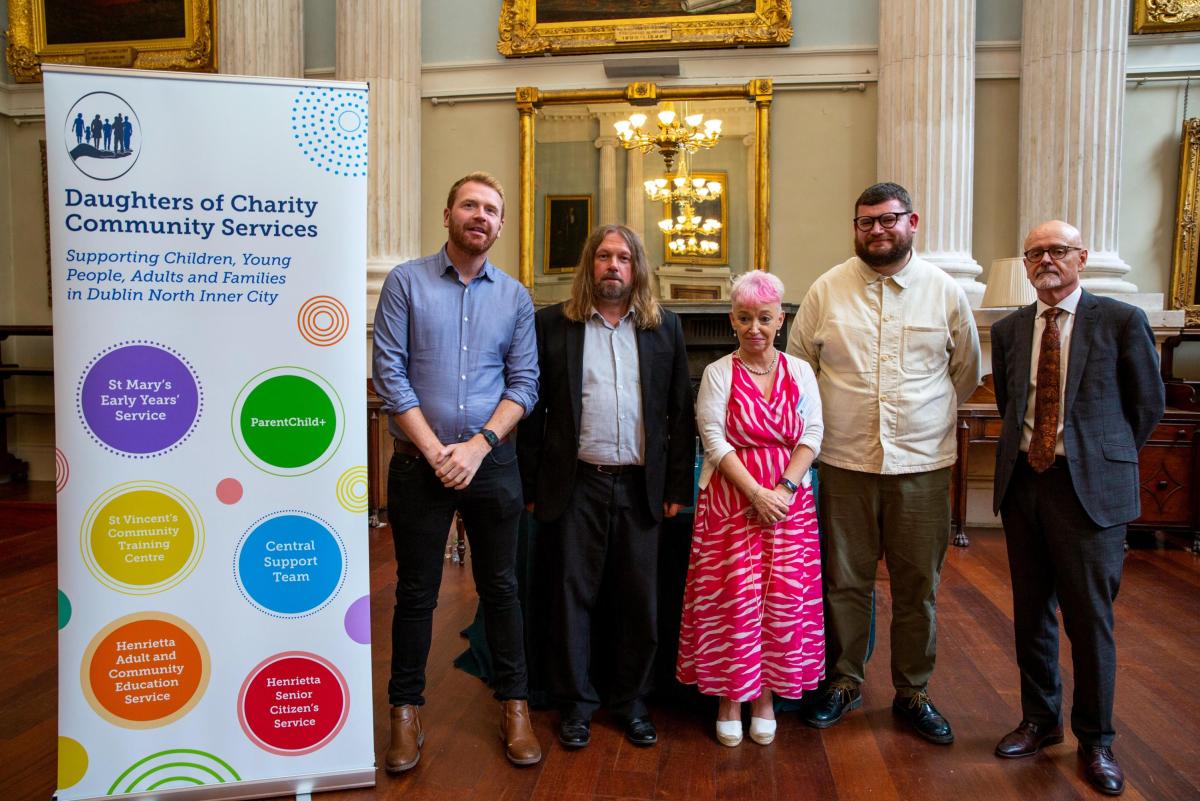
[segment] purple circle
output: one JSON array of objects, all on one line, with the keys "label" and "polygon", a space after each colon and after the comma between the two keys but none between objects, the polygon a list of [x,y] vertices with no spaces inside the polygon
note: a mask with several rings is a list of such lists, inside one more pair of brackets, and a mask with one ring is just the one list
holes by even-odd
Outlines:
[{"label": "purple circle", "polygon": [[345,630],[350,638],[359,644],[370,644],[371,640],[370,613],[370,596],[362,596],[356,600],[348,607],[344,619]]},{"label": "purple circle", "polygon": [[149,454],[166,450],[185,437],[196,421],[199,404],[199,389],[196,379],[181,358],[160,347],[142,344],[117,347],[98,358],[89,369],[81,385],[79,404],[85,421],[98,440],[116,451],[131,454]]}]

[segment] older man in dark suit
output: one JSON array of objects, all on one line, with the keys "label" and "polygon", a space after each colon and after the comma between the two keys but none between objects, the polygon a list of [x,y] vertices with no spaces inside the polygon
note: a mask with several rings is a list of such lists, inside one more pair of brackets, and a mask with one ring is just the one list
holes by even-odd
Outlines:
[{"label": "older man in dark suit", "polygon": [[1112,716],[1116,666],[1112,608],[1122,576],[1126,523],[1139,515],[1138,452],[1164,412],[1164,394],[1152,332],[1144,313],[1134,306],[1083,291],[1078,280],[1088,258],[1078,230],[1063,221],[1049,221],[1034,228],[1025,239],[1023,260],[1039,299],[992,326],[992,362],[997,403],[1003,422],[996,463],[994,505],[1003,517],[1013,589],[1016,650],[1021,679],[1022,722],[1001,740],[994,751],[1001,758],[1034,756],[1042,747],[1062,742],[1062,689],[1058,666],[1058,626],[1054,609],[1059,606],[1071,645],[1075,684],[1070,720],[1087,780],[1099,791],[1116,796],[1124,790],[1124,775],[1110,748],[1114,735]]},{"label": "older man in dark suit", "polygon": [[693,402],[680,319],[655,301],[644,248],[638,235],[622,225],[607,225],[594,230],[586,244],[575,275],[571,299],[537,312],[538,361],[542,372],[538,402],[519,430],[518,451],[526,502],[534,512],[553,553],[549,688],[562,713],[558,739],[568,747],[584,747],[590,740],[590,718],[601,702],[591,677],[593,621],[600,609],[612,609],[615,619],[604,621],[613,633],[604,655],[613,662],[607,702],[633,744],[647,746],[658,738],[645,706],[657,644],[657,571],[659,523],[692,502],[694,476]]}]

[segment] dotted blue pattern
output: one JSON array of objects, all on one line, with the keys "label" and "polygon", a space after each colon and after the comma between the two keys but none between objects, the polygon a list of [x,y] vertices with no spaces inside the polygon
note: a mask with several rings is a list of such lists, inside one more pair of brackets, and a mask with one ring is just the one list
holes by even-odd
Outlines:
[{"label": "dotted blue pattern", "polygon": [[367,98],[365,92],[312,87],[299,90],[292,103],[291,124],[293,138],[311,164],[331,174],[348,177],[363,177],[367,175],[368,153],[367,139],[368,121]]}]

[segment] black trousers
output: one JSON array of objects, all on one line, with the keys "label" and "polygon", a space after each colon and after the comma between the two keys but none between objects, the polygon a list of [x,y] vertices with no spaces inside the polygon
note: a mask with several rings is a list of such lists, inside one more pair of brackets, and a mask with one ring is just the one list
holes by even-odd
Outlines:
[{"label": "black trousers", "polygon": [[484,617],[486,634],[493,661],[495,697],[502,700],[528,698],[522,617],[515,571],[518,522],[524,504],[514,445],[506,441],[485,457],[470,485],[462,491],[445,488],[424,458],[397,453],[392,456],[388,479],[388,515],[393,535],[397,567],[396,601],[392,629],[392,667],[388,690],[391,705],[424,704],[425,669],[431,643],[433,611],[436,607],[449,528],[455,511],[462,516],[471,549],[471,566]]},{"label": "black trousers", "polygon": [[1110,746],[1114,736],[1112,716],[1116,671],[1113,607],[1123,573],[1125,525],[1100,528],[1091,521],[1074,492],[1068,467],[1062,459],[1042,474],[1034,473],[1021,453],[1001,508],[1012,582],[1017,663],[1020,671],[1023,718],[1048,727],[1062,722],[1062,687],[1059,672],[1059,637],[1056,607],[1061,609],[1064,627],[1071,643],[1074,689],[1070,721],[1073,733],[1081,744]]},{"label": "black trousers", "polygon": [[650,691],[657,644],[657,579],[659,524],[648,515],[645,497],[645,480],[640,468],[613,477],[579,465],[571,499],[563,515],[541,533],[550,552],[552,592],[549,690],[565,717],[589,719],[602,702],[595,681],[603,676],[605,702],[616,716],[625,720],[646,715],[644,696]]}]

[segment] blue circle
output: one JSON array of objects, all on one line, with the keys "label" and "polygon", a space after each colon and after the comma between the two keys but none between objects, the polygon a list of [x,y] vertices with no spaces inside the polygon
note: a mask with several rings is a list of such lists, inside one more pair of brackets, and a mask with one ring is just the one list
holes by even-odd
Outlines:
[{"label": "blue circle", "polygon": [[236,574],[240,587],[251,602],[269,612],[281,615],[301,615],[315,611],[329,602],[343,583],[345,558],[340,538],[323,522],[304,514],[282,513],[257,522],[240,543],[235,560]]}]

